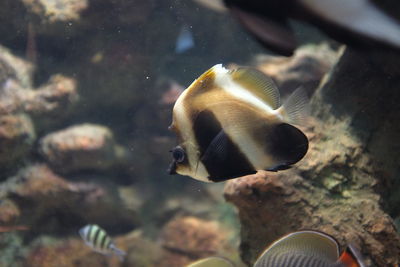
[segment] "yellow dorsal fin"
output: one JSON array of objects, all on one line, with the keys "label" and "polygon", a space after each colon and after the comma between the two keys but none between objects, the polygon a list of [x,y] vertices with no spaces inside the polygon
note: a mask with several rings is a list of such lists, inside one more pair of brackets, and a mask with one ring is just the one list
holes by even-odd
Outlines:
[{"label": "yellow dorsal fin", "polygon": [[231,76],[234,81],[239,84],[247,90],[266,103],[273,109],[277,109],[281,106],[280,95],[277,87],[272,79],[257,69],[242,67],[231,71]]}]

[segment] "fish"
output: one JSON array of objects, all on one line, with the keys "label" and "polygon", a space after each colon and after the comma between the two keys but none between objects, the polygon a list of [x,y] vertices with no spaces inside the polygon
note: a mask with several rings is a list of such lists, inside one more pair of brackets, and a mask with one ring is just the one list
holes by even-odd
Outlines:
[{"label": "fish", "polygon": [[293,125],[305,125],[307,121],[308,96],[300,87],[282,104],[279,91],[272,79],[260,71],[249,67],[241,67],[230,70],[218,63],[203,74],[184,90],[175,103],[172,113],[172,122],[169,128],[177,135],[178,145],[170,151],[173,158],[168,170],[169,174],[177,174],[186,175],[198,180],[206,182],[219,182],[255,173],[259,170],[276,171],[288,169],[303,158],[308,149],[308,139],[302,131]]},{"label": "fish", "polygon": [[347,247],[341,255],[339,253],[339,244],[334,238],[322,232],[308,230],[291,233],[279,239],[266,248],[266,249],[257,260],[253,267],[280,267],[278,266],[292,267],[366,267],[358,251],[351,245]]},{"label": "fish", "polygon": [[295,1],[283,0],[272,0],[268,1],[258,0],[223,0],[232,15],[236,18],[245,29],[249,32],[263,45],[267,48],[277,53],[287,56],[291,56],[298,45],[292,28],[289,22],[292,19],[308,23],[318,28],[332,38],[338,41],[349,45],[359,49],[364,49],[389,48],[396,51],[400,50],[400,22],[396,19],[390,16],[378,7],[370,0],[299,0]]},{"label": "fish", "polygon": [[201,259],[190,264],[185,267],[234,267],[234,265],[228,260],[222,257],[213,256],[207,258]]},{"label": "fish", "polygon": [[191,30],[189,26],[185,25],[183,25],[177,38],[175,48],[175,53],[180,54],[185,52],[191,49],[195,46],[193,35]]},{"label": "fish", "polygon": [[86,245],[87,245],[95,251],[102,254],[106,255],[110,255],[114,254],[118,256],[122,262],[126,253],[126,252],[117,248],[113,242],[104,229],[94,224],[90,224],[83,227],[79,230],[79,234],[84,241]]},{"label": "fish", "polygon": [[[310,230],[304,230],[288,234],[277,240],[267,247],[254,263],[253,267],[367,267],[358,251],[351,243],[340,255],[339,250],[339,244],[334,238],[327,234],[322,232]],[[235,267],[230,261],[221,257],[214,256],[202,259],[194,262],[185,267]]]}]

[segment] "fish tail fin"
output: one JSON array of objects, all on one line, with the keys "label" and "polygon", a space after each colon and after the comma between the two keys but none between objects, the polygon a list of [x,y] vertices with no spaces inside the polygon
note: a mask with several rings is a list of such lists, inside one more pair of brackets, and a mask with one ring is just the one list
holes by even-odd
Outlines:
[{"label": "fish tail fin", "polygon": [[299,87],[287,98],[282,107],[280,107],[278,111],[282,116],[284,121],[290,124],[304,126],[308,124],[309,114],[310,113],[309,108],[309,99],[306,92],[303,88]]},{"label": "fish tail fin", "polygon": [[126,256],[126,252],[118,248],[113,244],[112,243],[110,247],[114,254],[118,256],[121,261],[123,261],[125,256]]},{"label": "fish tail fin", "polygon": [[359,252],[354,246],[350,244],[342,254],[338,260],[338,266],[351,267],[366,267]]}]

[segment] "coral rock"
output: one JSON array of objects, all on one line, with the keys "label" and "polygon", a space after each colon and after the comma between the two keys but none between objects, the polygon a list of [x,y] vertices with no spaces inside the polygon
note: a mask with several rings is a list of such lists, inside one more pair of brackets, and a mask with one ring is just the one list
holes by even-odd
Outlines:
[{"label": "coral rock", "polygon": [[126,208],[119,197],[115,185],[90,182],[70,182],[59,176],[45,165],[33,165],[22,170],[15,176],[7,179],[2,185],[0,193],[0,198],[4,200],[9,199],[16,203],[20,211],[20,221],[27,225],[36,232],[68,232],[73,228],[75,229],[89,222],[94,222],[104,226],[111,226],[118,225],[121,229],[132,228],[139,223],[138,222],[136,211],[131,208]]},{"label": "coral rock", "polygon": [[74,267],[93,266],[121,266],[116,264],[110,265],[111,259],[103,255],[94,252],[89,247],[85,245],[83,241],[78,239],[68,239],[70,240],[61,241],[54,243],[37,245],[30,251],[24,264],[24,266],[31,267],[51,267],[56,266],[69,267],[76,266]]},{"label": "coral rock", "polygon": [[173,262],[169,261],[167,253],[160,245],[143,237],[139,231],[135,231],[116,237],[112,237],[117,247],[123,250],[127,253],[122,263],[117,256],[108,256],[100,254],[94,251],[85,244],[82,239],[68,239],[55,242],[34,242],[40,244],[34,244],[29,252],[25,262],[23,266],[32,267],[47,267],[60,266],[67,267],[106,266],[110,267],[129,266],[141,267],[154,266],[184,266]]},{"label": "coral rock", "polygon": [[338,53],[330,48],[329,48],[327,44],[322,44],[320,45],[309,45],[301,47],[295,51],[295,53],[292,57],[270,56],[260,56],[256,61],[257,68],[273,78],[276,82],[280,90],[282,95],[286,95],[297,88],[300,87],[304,88],[310,95],[317,87],[324,74],[328,72],[337,60]]},{"label": "coral rock", "polygon": [[12,54],[10,50],[0,45],[0,87],[4,85],[7,81],[12,80],[18,83],[21,87],[26,88],[30,88],[32,85],[32,75],[34,67],[31,63]]},{"label": "coral rock", "polygon": [[59,75],[55,75],[50,78],[48,83],[34,90],[21,87],[19,83],[11,78],[6,81],[1,89],[2,94],[0,96],[0,114],[6,114],[18,112],[25,112],[30,114],[39,115],[51,113],[55,117],[63,117],[74,103],[79,99],[76,90],[76,84],[75,80]]},{"label": "coral rock", "polygon": [[226,241],[224,233],[216,222],[202,220],[195,217],[181,217],[173,220],[166,225],[163,230],[161,235],[162,245],[172,252],[175,252],[186,255],[192,258],[199,258],[213,255],[223,250],[226,243]]},{"label": "coral rock", "polygon": [[60,113],[64,113],[78,100],[78,96],[76,90],[76,80],[66,77],[62,75],[55,75],[50,77],[49,81],[32,92],[30,96],[26,96],[25,92],[25,98],[21,97],[24,103],[24,111],[31,113],[44,113],[51,112],[55,114]]},{"label": "coral rock", "polygon": [[125,164],[129,158],[127,151],[115,142],[112,132],[107,128],[103,126],[90,124],[83,124],[70,127],[60,131],[49,134],[41,139],[40,144],[40,150],[50,165],[57,169],[58,172],[65,173],[83,170],[105,170],[117,165]]},{"label": "coral rock", "polygon": [[37,15],[44,21],[52,23],[58,21],[65,21],[78,20],[80,17],[80,13],[88,7],[88,0],[26,0],[22,0],[22,1],[29,11]]},{"label": "coral rock", "polygon": [[35,140],[35,134],[32,122],[28,116],[22,114],[18,115],[8,115],[0,116],[0,163],[2,166],[0,169],[9,169],[12,167],[11,165],[26,156]]},{"label": "coral rock", "polygon": [[0,225],[2,226],[9,225],[13,225],[19,217],[21,212],[20,211],[18,207],[13,201],[9,200],[1,200],[0,203]]},{"label": "coral rock", "polygon": [[[351,243],[359,248],[365,259],[367,266],[398,266],[400,262],[400,238],[388,211],[396,217],[399,213],[398,198],[399,183],[394,181],[398,176],[398,163],[399,153],[397,138],[399,131],[399,124],[393,123],[399,115],[398,102],[399,96],[397,76],[389,76],[376,72],[384,54],[377,60],[369,55],[346,50],[333,70],[317,90],[312,99],[312,105],[317,119],[311,120],[308,128],[304,130],[311,141],[307,155],[290,170],[279,172],[275,174],[263,172],[227,182],[224,197],[238,208],[241,222],[241,248],[242,258],[248,263],[252,263],[264,248],[282,235],[302,229],[313,229],[323,231],[335,237],[343,247]],[[388,60],[398,62],[398,56]],[[399,73],[397,66],[391,73]],[[385,107],[384,116],[381,107]]]}]

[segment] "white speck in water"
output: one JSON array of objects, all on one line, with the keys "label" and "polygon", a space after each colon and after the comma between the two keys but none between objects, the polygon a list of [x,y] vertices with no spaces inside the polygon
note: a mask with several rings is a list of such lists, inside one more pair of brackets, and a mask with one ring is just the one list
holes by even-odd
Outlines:
[{"label": "white speck in water", "polygon": [[151,78],[148,76],[146,76],[147,81],[149,79]]}]

